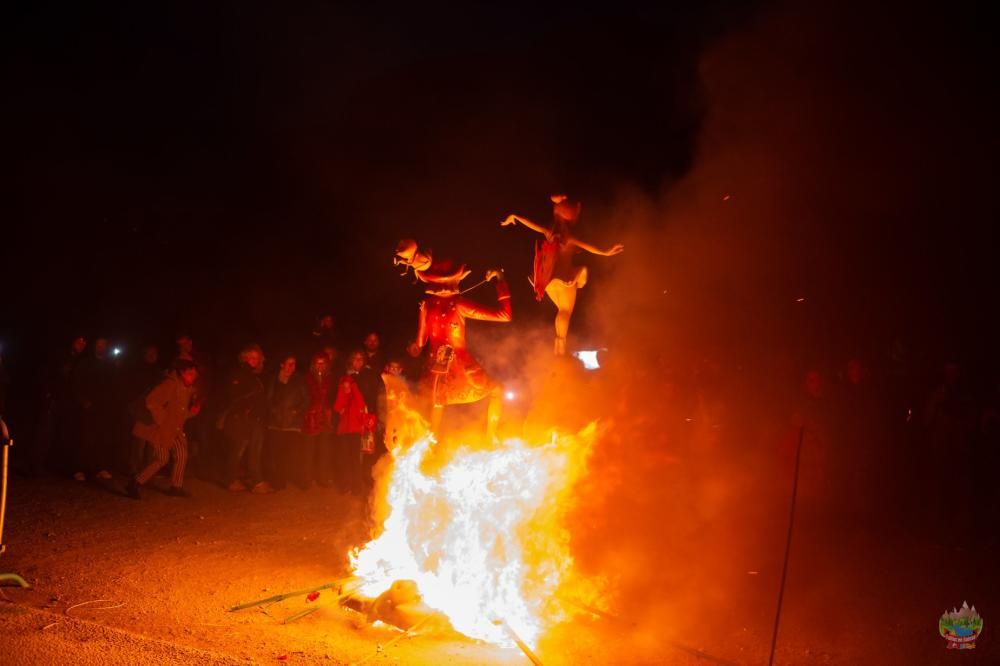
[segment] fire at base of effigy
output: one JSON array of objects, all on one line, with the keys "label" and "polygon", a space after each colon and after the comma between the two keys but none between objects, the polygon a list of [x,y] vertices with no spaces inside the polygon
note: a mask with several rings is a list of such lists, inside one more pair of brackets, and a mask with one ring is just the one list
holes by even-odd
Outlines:
[{"label": "fire at base of effigy", "polygon": [[382,530],[372,541],[349,555],[357,586],[343,604],[365,614],[369,622],[381,621],[409,631],[417,625],[451,628],[471,638],[506,647],[518,646],[528,654],[548,627],[567,618],[565,606],[551,603],[574,583],[570,538],[566,523],[574,485],[585,473],[597,426],[592,424],[576,435],[552,435],[548,441],[535,444],[514,437],[488,447],[461,446],[441,460],[436,459],[436,441],[428,432],[409,445],[397,447],[381,488],[384,493]]}]

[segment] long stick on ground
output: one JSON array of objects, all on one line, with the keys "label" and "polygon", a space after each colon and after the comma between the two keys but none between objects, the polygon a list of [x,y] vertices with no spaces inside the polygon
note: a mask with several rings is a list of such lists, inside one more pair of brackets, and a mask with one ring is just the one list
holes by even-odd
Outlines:
[{"label": "long stick on ground", "polygon": [[434,615],[428,615],[398,635],[382,645],[380,649],[361,660],[352,664],[352,666],[361,666],[377,656],[387,648],[405,638],[428,622]]},{"label": "long stick on ground", "polygon": [[348,589],[346,585],[340,591],[335,603],[339,603],[347,599],[351,598],[354,594],[360,590],[364,583],[365,582],[359,579],[355,584]]},{"label": "long stick on ground", "polygon": [[288,624],[296,621],[302,618],[319,610],[319,607],[314,606],[305,609],[286,618],[281,622],[284,624]]},{"label": "long stick on ground", "polygon": [[275,595],[267,598],[234,606],[228,612],[234,612],[266,604],[274,603],[298,596],[302,596],[314,592],[335,587],[343,583],[350,581],[356,577],[350,576],[319,586],[307,589]]},{"label": "long stick on ground", "polygon": [[518,635],[503,618],[494,619],[494,623],[503,627],[506,632],[519,648],[532,663],[535,666],[543,666],[542,662],[534,653],[531,649]]},{"label": "long stick on ground", "polygon": [[[285,618],[281,623],[288,624],[296,621],[321,609],[323,606],[316,605],[305,609]],[[343,600],[353,595],[361,587],[362,583],[360,580],[351,589],[346,591],[342,588],[334,602],[335,604],[339,604]]]},{"label": "long stick on ground", "polygon": [[768,666],[773,666],[775,652],[778,633],[788,566],[794,520],[799,474],[801,452],[803,445],[805,425],[800,427],[796,451],[790,507],[788,528],[777,606],[768,662]]}]

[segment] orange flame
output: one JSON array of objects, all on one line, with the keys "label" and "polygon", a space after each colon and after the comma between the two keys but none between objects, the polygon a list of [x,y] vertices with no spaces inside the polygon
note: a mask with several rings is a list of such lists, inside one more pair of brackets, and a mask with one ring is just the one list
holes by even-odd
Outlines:
[{"label": "orange flame", "polygon": [[389,508],[382,534],[349,557],[355,573],[365,581],[360,591],[373,597],[382,593],[396,580],[415,580],[425,603],[447,615],[455,628],[465,635],[499,645],[513,646],[511,639],[495,621],[502,619],[532,648],[549,622],[557,619],[545,608],[573,567],[569,546],[570,536],[564,524],[572,499],[570,492],[575,482],[584,474],[594,438],[595,423],[576,436],[553,436],[548,443],[532,445],[514,437],[488,450],[461,447],[434,475],[423,471],[436,442],[427,434],[407,449],[398,446],[385,493]]}]

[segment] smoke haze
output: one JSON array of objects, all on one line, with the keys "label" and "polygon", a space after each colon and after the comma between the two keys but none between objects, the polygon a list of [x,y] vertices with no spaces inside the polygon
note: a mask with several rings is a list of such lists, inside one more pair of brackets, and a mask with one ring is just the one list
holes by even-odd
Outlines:
[{"label": "smoke haze", "polygon": [[[996,285],[994,204],[986,193],[996,134],[986,128],[990,111],[975,102],[984,44],[968,43],[964,52],[936,50],[924,41],[930,24],[947,33],[972,17],[907,12],[917,20],[903,28],[890,10],[848,8],[837,3],[776,5],[706,50],[699,66],[706,113],[690,172],[652,196],[626,184],[612,203],[585,209],[578,234],[602,247],[624,240],[626,253],[602,263],[577,320],[611,348],[592,407],[609,423],[595,454],[592,478],[582,490],[575,532],[581,569],[614,581],[605,606],[633,625],[636,650],[668,649],[671,636],[710,642],[711,631],[769,639],[791,482],[789,443],[795,440],[797,399],[804,371],[814,368],[835,379],[852,356],[889,371],[894,347],[908,360],[962,353],[996,359],[991,340],[997,328],[982,304]],[[801,629],[824,618],[822,639],[833,642],[846,630],[832,612],[849,587],[848,571],[838,562],[799,554],[810,575],[793,569],[791,626]],[[806,520],[803,550],[814,555],[832,547],[831,527]],[[760,618],[757,626],[729,626],[736,616]],[[952,230],[946,238],[934,230],[944,223]]]}]

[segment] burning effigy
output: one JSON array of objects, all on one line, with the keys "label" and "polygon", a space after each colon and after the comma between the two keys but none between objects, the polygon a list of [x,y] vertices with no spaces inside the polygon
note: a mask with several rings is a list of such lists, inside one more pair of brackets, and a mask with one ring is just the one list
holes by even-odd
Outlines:
[{"label": "burning effigy", "polygon": [[[381,621],[406,630],[432,619],[469,637],[502,646],[518,646],[529,655],[547,626],[562,619],[566,611],[552,605],[569,580],[573,565],[566,517],[573,504],[573,486],[584,476],[595,438],[595,422],[576,434],[552,433],[538,441],[497,438],[499,384],[490,378],[465,347],[465,320],[510,321],[510,293],[501,270],[489,270],[483,283],[496,280],[498,306],[492,308],[461,298],[460,281],[470,273],[464,265],[435,260],[412,241],[400,242],[395,262],[413,269],[418,280],[430,286],[422,302],[415,351],[430,347],[419,388],[430,400],[432,419],[417,432],[411,426],[408,437],[396,438],[388,465],[383,467],[375,501],[376,531],[371,541],[348,555],[357,582],[348,605],[364,614],[369,622]],[[445,405],[473,402],[489,398],[487,437],[471,436],[468,444],[438,445],[440,414]]]},{"label": "burning effigy", "polygon": [[489,307],[463,297],[460,282],[471,273],[465,266],[448,261],[433,260],[429,252],[421,252],[415,241],[403,240],[397,247],[395,263],[413,269],[418,280],[429,285],[425,296],[420,305],[417,334],[409,353],[418,357],[426,345],[430,350],[419,382],[422,393],[428,397],[431,407],[431,428],[439,433],[444,408],[448,406],[488,400],[487,437],[495,440],[502,405],[502,387],[490,377],[469,351],[466,341],[466,321],[470,319],[495,322],[510,322],[512,317],[510,291],[501,269],[490,269],[481,284],[496,280],[497,306]]},{"label": "burning effigy", "polygon": [[567,340],[571,318],[575,307],[577,290],[585,286],[588,279],[587,267],[574,265],[573,256],[580,250],[601,256],[614,256],[624,251],[624,244],[617,243],[605,250],[574,237],[572,230],[579,218],[582,207],[580,201],[571,201],[566,194],[558,193],[550,197],[553,204],[553,223],[551,227],[546,227],[518,214],[510,214],[501,222],[501,226],[521,225],[544,236],[535,243],[534,270],[531,282],[537,300],[541,301],[545,294],[556,307],[554,352],[557,356],[566,354]]}]

